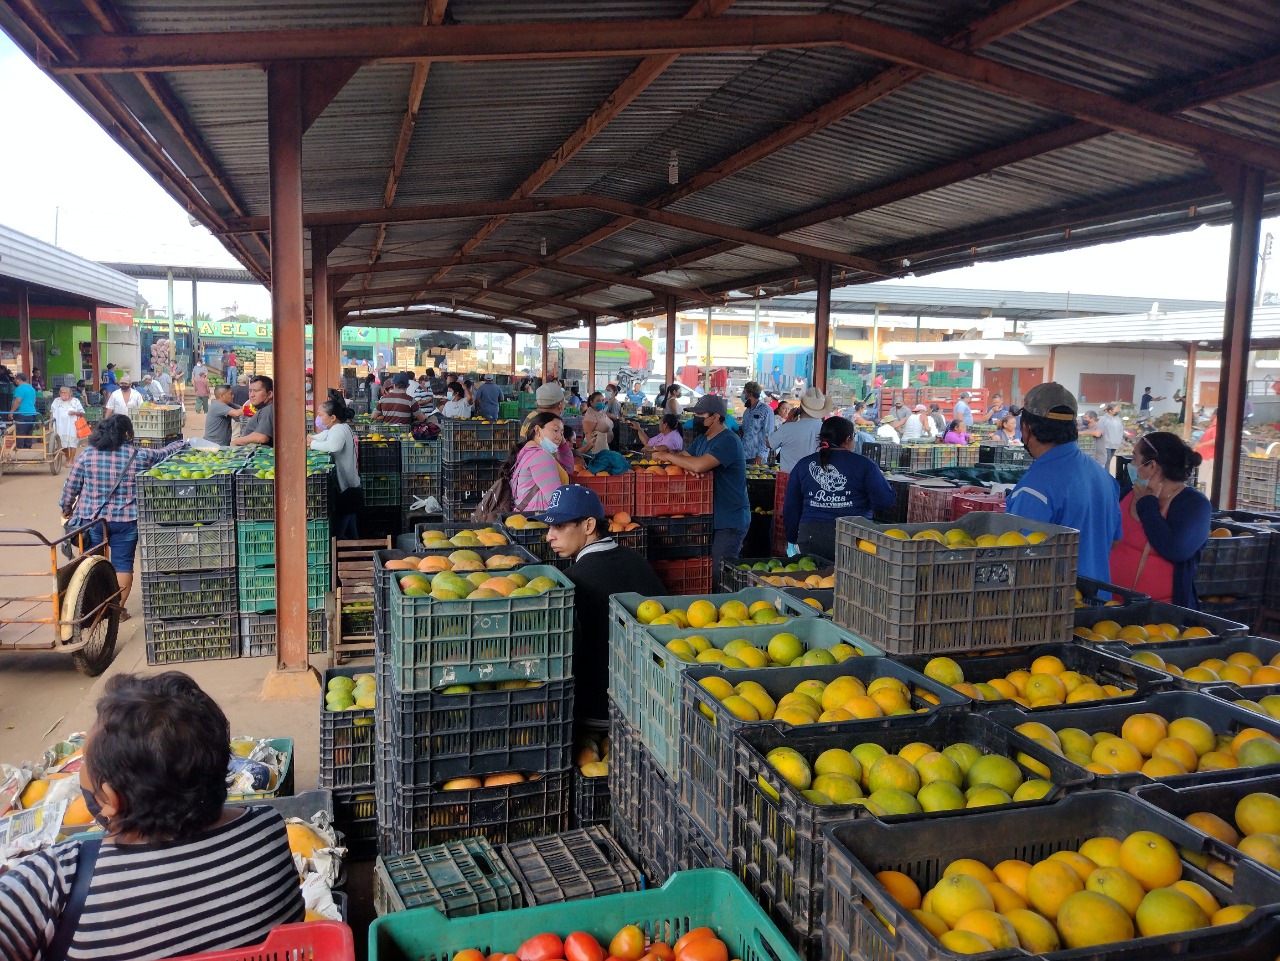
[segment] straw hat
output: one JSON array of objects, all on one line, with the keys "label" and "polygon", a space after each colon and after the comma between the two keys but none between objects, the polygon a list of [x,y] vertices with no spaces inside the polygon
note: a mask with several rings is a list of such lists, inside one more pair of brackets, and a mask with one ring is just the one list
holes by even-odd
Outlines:
[{"label": "straw hat", "polygon": [[804,413],[812,417],[820,418],[829,413],[829,404],[823,392],[815,387],[808,387],[799,400]]}]

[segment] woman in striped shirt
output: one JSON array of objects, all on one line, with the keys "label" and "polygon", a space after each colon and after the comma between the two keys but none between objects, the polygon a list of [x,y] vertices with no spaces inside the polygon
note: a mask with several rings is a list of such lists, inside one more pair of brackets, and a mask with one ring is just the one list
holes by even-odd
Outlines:
[{"label": "woman in striped shirt", "polygon": [[[69,960],[145,961],[260,944],[274,926],[304,920],[304,906],[283,820],[271,807],[225,807],[230,734],[227,719],[217,704],[184,673],[168,672],[155,676],[119,675],[111,679],[97,707],[97,719],[86,740],[78,779],[87,808],[106,833],[96,853],[90,842],[69,841],[30,856],[0,878],[0,956],[7,961],[47,961],[57,953]],[[86,871],[89,881],[78,919],[74,918],[73,886]]]},{"label": "woman in striped shirt", "polygon": [[552,494],[558,487],[568,484],[568,476],[555,457],[564,440],[563,421],[553,412],[539,412],[528,421],[524,442],[516,447],[504,468],[511,484],[513,501],[517,513],[546,508]]}]

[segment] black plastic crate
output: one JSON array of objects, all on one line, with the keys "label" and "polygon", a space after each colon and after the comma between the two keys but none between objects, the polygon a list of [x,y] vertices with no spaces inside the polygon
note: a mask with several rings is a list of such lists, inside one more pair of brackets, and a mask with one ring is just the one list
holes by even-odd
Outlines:
[{"label": "black plastic crate", "polygon": [[1262,599],[1258,596],[1246,597],[1238,597],[1230,596],[1219,598],[1201,596],[1198,600],[1200,612],[1208,615],[1252,625],[1256,622]]},{"label": "black plastic crate", "polygon": [[[1224,639],[1192,640],[1162,643],[1157,645],[1132,645],[1121,642],[1114,642],[1096,645],[1114,656],[1129,658],[1142,651],[1154,653],[1166,663],[1182,671],[1197,666],[1207,659],[1225,659],[1232,654],[1247,653],[1257,656],[1265,666],[1280,653],[1280,640],[1265,637],[1246,636]],[[1254,699],[1254,695],[1269,685],[1237,684],[1225,679],[1198,681],[1168,672],[1161,672],[1168,674],[1171,687],[1188,690],[1213,691],[1217,689],[1230,690],[1233,699]]]},{"label": "black plastic crate", "polygon": [[146,659],[149,666],[196,661],[235,658],[238,654],[238,623],[235,615],[225,614],[214,617],[163,621],[149,619],[145,624]]},{"label": "black plastic crate", "polygon": [[506,460],[519,440],[522,423],[520,419],[502,422],[484,422],[477,419],[443,418],[441,422],[440,444],[442,460],[446,462],[480,461],[485,460],[502,462]]},{"label": "black plastic crate", "polygon": [[[260,478],[256,476],[257,466],[251,465],[235,474],[235,516],[237,520],[273,520],[275,516],[275,480],[271,478]],[[335,487],[332,469],[317,471],[309,469],[306,480],[306,511],[308,520],[328,518],[330,514],[331,488]]]},{"label": "black plastic crate", "polygon": [[678,560],[711,556],[713,529],[713,519],[711,515],[704,516],[643,518],[639,521],[646,532],[648,557],[652,560]]},{"label": "black plastic crate", "polygon": [[562,770],[571,766],[573,746],[573,679],[548,681],[534,688],[449,694],[437,692],[401,693],[393,687],[379,700],[389,722],[387,747],[396,766],[397,784],[435,786],[454,778],[495,774],[510,771],[539,772]]},{"label": "black plastic crate", "polygon": [[608,776],[586,777],[576,767],[572,773],[573,805],[571,815],[571,826],[575,828],[589,827],[595,825],[610,826],[612,808]]},{"label": "black plastic crate", "polygon": [[901,444],[888,441],[878,441],[874,442],[865,442],[862,447],[862,454],[870,459],[884,471],[897,471],[902,465],[902,454],[903,448]]},{"label": "black plastic crate", "polygon": [[372,788],[377,778],[374,708],[355,708],[339,711],[328,710],[325,706],[325,697],[330,679],[338,676],[351,677],[372,672],[370,666],[329,668],[323,672],[320,699],[320,739],[318,785],[325,788],[336,789]]},{"label": "black plastic crate", "polygon": [[[239,617],[240,639],[240,657],[276,656],[276,613],[265,613],[241,613]],[[309,654],[320,654],[328,651],[328,629],[326,613],[322,608],[308,611],[308,640],[307,649]]]},{"label": "black plastic crate", "polygon": [[509,842],[499,848],[499,853],[519,885],[526,907],[586,899],[638,890],[641,886],[641,874],[605,827],[592,826],[550,836]]},{"label": "black plastic crate", "polygon": [[[899,958],[908,961],[939,961],[961,956],[942,947],[909,911],[902,908],[875,879],[876,872],[893,869],[905,873],[925,892],[935,884],[950,861],[970,857],[991,867],[1005,859],[1019,859],[1034,863],[1059,850],[1074,850],[1091,837],[1108,836],[1121,839],[1138,830],[1152,830],[1191,852],[1205,852],[1206,839],[1189,826],[1127,794],[1101,790],[1073,795],[1050,807],[971,812],[962,820],[944,819],[895,825],[870,820],[842,823],[828,829],[827,906],[823,956],[828,961]],[[1176,957],[1217,958],[1211,953],[1197,953],[1202,945],[1218,943],[1230,931],[1236,940],[1247,936],[1266,914],[1256,910],[1239,923],[1062,953],[1095,961],[1146,961]],[[1269,904],[1280,895],[1280,879],[1242,861],[1232,889],[1186,862],[1182,876],[1202,885],[1222,903]],[[1026,957],[1015,950],[1007,957]]]},{"label": "black plastic crate", "polygon": [[[1057,657],[1069,671],[1074,671],[1094,680],[1099,686],[1111,684],[1125,692],[1124,697],[1137,697],[1174,687],[1168,674],[1130,660],[1097,646],[1066,642],[1039,645],[1013,653],[1003,654],[953,655],[953,659],[963,671],[965,681],[972,684],[1006,677],[1015,670],[1028,670],[1036,659],[1043,656]],[[922,673],[930,658],[921,654],[899,657],[900,663]],[[1019,705],[1020,709],[1032,715],[1048,710],[1069,710],[1077,704],[1064,704],[1051,707],[1030,708]],[[1014,702],[1008,699],[980,701],[972,698],[970,704],[1014,706]]]},{"label": "black plastic crate", "polygon": [[401,508],[401,475],[397,473],[367,473],[362,471],[359,476],[364,502],[367,507],[390,507]]},{"label": "black plastic crate", "polygon": [[160,526],[140,524],[138,529],[140,562],[143,569],[153,573],[176,573],[207,570],[220,571],[233,571],[236,566],[236,536],[234,523],[229,520],[201,526]]},{"label": "black plastic crate", "polygon": [[819,589],[797,588],[783,588],[781,592],[814,607],[818,615],[827,619],[831,618],[834,605],[834,588]]},{"label": "black plastic crate", "polygon": [[441,473],[441,488],[447,494],[465,495],[474,494],[481,495],[486,491],[499,479],[503,464],[499,461],[480,461],[455,464],[445,460]]},{"label": "black plastic crate", "polygon": [[983,444],[979,446],[978,463],[1012,467],[1030,467],[1032,460],[1030,453],[1022,445],[1002,444]]},{"label": "black plastic crate", "polygon": [[445,488],[441,495],[442,512],[445,522],[463,524],[471,520],[475,512],[479,508],[483,494],[477,491],[457,492]]},{"label": "black plastic crate", "polygon": [[397,474],[401,472],[401,441],[398,436],[386,437],[380,435],[379,440],[367,436],[360,438],[357,448],[357,464],[360,473]]},{"label": "black plastic crate", "polygon": [[680,840],[678,817],[680,809],[678,786],[644,747],[635,728],[628,723],[611,699],[610,704],[610,752],[608,781],[612,802],[611,830],[615,837],[641,869],[649,886],[660,884],[677,868]]},{"label": "black plastic crate", "polygon": [[614,836],[634,860],[639,861],[639,790],[640,764],[638,753],[640,746],[638,733],[625,719],[611,697],[608,710],[610,752],[607,779],[610,802],[610,829]]},{"label": "black plastic crate", "polygon": [[[385,786],[390,798],[390,821],[380,822],[380,848],[383,855],[405,853],[433,845],[474,836],[485,836],[494,844],[558,833],[568,829],[568,816],[570,771],[542,773],[535,779],[493,787],[445,791],[433,788],[393,784]],[[381,793],[385,787],[380,779],[378,789]]]},{"label": "black plastic crate", "polygon": [[1151,598],[1147,595],[1126,589],[1087,577],[1077,576],[1076,589],[1076,607],[1106,607],[1127,606],[1131,604],[1150,602]]},{"label": "black plastic crate", "polygon": [[134,442],[136,446],[142,449],[162,449],[178,441],[184,440],[181,432],[160,437],[151,438],[147,437],[135,437]]},{"label": "black plastic crate", "polygon": [[379,858],[375,866],[374,907],[379,916],[400,911],[422,908],[434,908],[448,918],[463,917],[521,908],[525,903],[516,880],[498,853],[485,837],[478,837],[450,842],[397,856]]},{"label": "black plastic crate", "polygon": [[1221,596],[1261,596],[1266,583],[1267,567],[1272,535],[1262,527],[1220,520],[1213,522],[1214,529],[1223,528],[1233,533],[1232,537],[1210,537],[1203,549],[1195,577],[1195,586],[1198,597]]},{"label": "black plastic crate", "polygon": [[[737,591],[749,587],[765,585],[764,576],[776,576],[806,577],[810,575],[830,573],[834,568],[834,561],[820,556],[803,554],[792,557],[759,557],[747,556],[736,558],[725,558],[721,572],[721,589],[727,592]],[[771,561],[780,561],[782,566],[802,561],[807,560],[813,562],[815,566],[809,570],[786,571],[781,569],[757,569],[756,565],[764,565]]]},{"label": "black plastic crate", "polygon": [[1099,622],[1110,620],[1123,626],[1169,623],[1184,630],[1195,627],[1204,628],[1213,637],[1225,637],[1241,636],[1249,632],[1246,624],[1161,602],[1149,601],[1132,603],[1121,607],[1097,607],[1077,608],[1074,614],[1074,623],[1076,628],[1086,627],[1091,628]]},{"label": "black plastic crate", "polygon": [[366,506],[357,516],[358,530],[361,538],[397,537],[403,532],[402,512],[399,506],[379,507]]},{"label": "black plastic crate", "polygon": [[[912,691],[910,705],[914,710],[965,709],[969,703],[963,695],[894,660],[875,656],[856,656],[838,664],[806,667],[725,670],[715,665],[692,665],[683,673],[681,695],[682,732],[680,738],[680,801],[700,830],[705,832],[727,860],[732,846],[731,820],[734,803],[734,738],[738,731],[767,724],[790,730],[786,722],[763,721],[749,722],[737,717],[700,683],[705,678],[718,676],[733,686],[748,681],[759,683],[775,702],[804,680],[813,679],[828,683],[840,677],[855,677],[866,685],[876,678],[889,677],[902,681]],[[925,691],[937,699],[937,706],[920,695]],[[885,727],[893,722],[883,719]]]},{"label": "black plastic crate", "polygon": [[[798,750],[810,762],[828,748],[848,749],[864,741],[877,742],[892,754],[912,742],[925,742],[939,748],[961,741],[970,742],[986,754],[1026,755],[1048,768],[1055,787],[1043,800],[995,806],[987,809],[1011,813],[1027,805],[1047,807],[1065,792],[1088,784],[1092,776],[1031,740],[983,714],[940,712],[920,718],[892,718],[886,723],[851,722],[835,725],[782,729],[769,725],[744,729],[735,739],[733,861],[743,882],[796,944],[821,934],[824,863],[823,827],[856,819],[875,817],[862,805],[815,805],[785,781],[764,757],[775,748],[785,746]],[[893,822],[917,820],[950,820],[946,814],[923,814],[884,819]]]},{"label": "black plastic crate", "polygon": [[[401,474],[401,491],[400,502],[403,510],[408,511],[416,500],[434,497],[439,501],[442,492],[440,473]],[[420,514],[426,514],[426,510],[420,510]]]},{"label": "black plastic crate", "polygon": [[238,600],[236,574],[234,570],[219,571],[198,571],[174,574],[141,572],[141,585],[143,616],[146,620],[159,619],[199,618],[236,612]]},{"label": "black plastic crate", "polygon": [[[874,519],[880,523],[900,524],[907,522],[909,508],[910,490],[913,485],[919,482],[919,478],[898,474],[887,474],[886,479],[895,495],[894,504],[888,508],[874,512]],[[864,454],[867,447],[872,445],[864,445]]]},{"label": "black plastic crate", "polygon": [[[1174,690],[1156,693],[1142,699],[1091,703],[1055,711],[1046,710],[1035,713],[1034,719],[1056,731],[1066,727],[1078,728],[1088,733],[1111,732],[1118,736],[1125,720],[1135,713],[1155,713],[1168,720],[1189,717],[1204,721],[1215,733],[1233,736],[1246,728],[1254,727],[1280,738],[1280,722],[1268,716],[1199,692]],[[1155,779],[1139,771],[1093,775],[1098,788],[1125,790],[1152,783]],[[994,708],[989,713],[990,718],[1010,728],[1033,717],[1024,711],[1006,708]],[[1181,786],[1212,780],[1216,772],[1192,773],[1157,779],[1163,783]],[[1064,758],[1059,758],[1080,775],[1086,773],[1083,768]],[[1272,773],[1280,766],[1255,768],[1258,773]]]},{"label": "black plastic crate", "polygon": [[429,474],[439,474],[441,462],[441,445],[438,440],[418,441],[406,436],[400,440],[401,473],[406,475]]},{"label": "black plastic crate", "polygon": [[333,791],[335,825],[344,836],[344,843],[348,851],[348,857],[353,860],[370,860],[376,857],[378,852],[378,823],[376,798],[373,786]]},{"label": "black plastic crate", "polygon": [[[518,544],[536,558],[541,563],[552,563],[558,559],[555,553],[546,539],[547,530],[546,526],[528,527],[513,527],[505,525],[506,520],[517,515],[507,515],[504,519],[503,531],[512,542]],[[644,530],[643,524],[638,530]]]},{"label": "black plastic crate", "polygon": [[731,860],[719,850],[709,835],[696,824],[685,810],[678,811],[679,851],[677,858],[677,871],[694,870],[710,868],[725,870],[732,870]]},{"label": "black plastic crate", "polygon": [[234,474],[228,473],[207,478],[177,479],[159,478],[142,473],[137,476],[137,507],[139,524],[174,526],[179,525],[210,524],[233,519],[234,502]]}]

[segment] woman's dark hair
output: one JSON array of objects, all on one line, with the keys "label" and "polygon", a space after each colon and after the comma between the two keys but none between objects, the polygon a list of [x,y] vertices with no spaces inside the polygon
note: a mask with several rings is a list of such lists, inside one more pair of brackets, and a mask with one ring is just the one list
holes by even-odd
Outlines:
[{"label": "woman's dark hair", "polygon": [[465,389],[461,383],[456,381],[448,384],[448,390],[454,395],[455,399],[461,400],[465,395]]},{"label": "woman's dark hair", "polygon": [[1036,415],[1024,410],[1021,415],[1023,436],[1029,434],[1041,443],[1056,446],[1077,441],[1079,436],[1077,423],[1075,419],[1064,421],[1056,420]]},{"label": "woman's dark hair", "polygon": [[998,419],[996,427],[1003,428],[1004,424],[1010,421],[1013,421],[1013,426],[1016,431],[1017,417],[1011,413],[1006,413]]},{"label": "woman's dark hair", "polygon": [[1134,452],[1140,450],[1146,459],[1155,461],[1167,479],[1176,482],[1184,482],[1203,461],[1202,455],[1190,447],[1174,433],[1161,431],[1148,434],[1139,440]]},{"label": "woman's dark hair", "polygon": [[137,833],[149,840],[181,840],[208,828],[218,820],[226,800],[226,777],[230,754],[230,732],[227,718],[215,701],[186,674],[174,671],[152,676],[120,674],[107,681],[105,695],[97,702],[97,719],[83,760],[90,780],[95,787],[107,782],[123,798],[122,811],[111,824],[114,833]]},{"label": "woman's dark hair", "polygon": [[599,391],[593,391],[586,399],[586,403],[589,408],[595,404],[595,398],[599,398],[603,401],[603,394]]},{"label": "woman's dark hair", "polygon": [[344,396],[340,390],[331,388],[328,392],[328,399],[321,404],[325,412],[334,417],[341,423],[347,423],[353,419],[355,415],[354,409],[346,404]]},{"label": "woman's dark hair", "polygon": [[536,430],[544,427],[551,422],[562,420],[559,415],[549,411],[538,411],[528,422],[519,440],[513,448],[502,469],[503,476],[509,479],[513,477],[516,461],[521,451],[526,444],[532,441]]},{"label": "woman's dark hair", "polygon": [[663,406],[669,389],[666,384],[660,384],[655,394],[654,406],[661,407]]},{"label": "woman's dark hair", "polygon": [[829,465],[833,451],[841,448],[854,434],[853,423],[843,417],[830,417],[822,422],[818,437],[819,442],[818,455],[819,464],[825,469]]},{"label": "woman's dark hair", "polygon": [[565,441],[572,444],[573,439],[578,435],[574,427],[566,423],[563,428]]},{"label": "woman's dark hair", "polygon": [[115,451],[134,439],[134,429],[131,419],[126,415],[117,414],[99,422],[94,429],[89,439],[89,445],[100,451]]},{"label": "woman's dark hair", "polygon": [[673,414],[664,414],[661,419],[660,423],[662,427],[666,428],[666,432],[681,430],[681,423],[679,418]]},{"label": "woman's dark hair", "polygon": [[948,426],[948,432],[964,433],[964,423],[962,419],[953,419]]}]

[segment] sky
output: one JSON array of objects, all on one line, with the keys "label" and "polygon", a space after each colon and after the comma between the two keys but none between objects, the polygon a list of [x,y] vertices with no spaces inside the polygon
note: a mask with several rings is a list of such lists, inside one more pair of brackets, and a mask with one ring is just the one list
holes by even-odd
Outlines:
[{"label": "sky", "polygon": [[[93,260],[217,267],[241,267],[203,225],[192,226],[185,211],[4,35],[0,32],[0,129],[8,132],[0,156],[0,223]],[[1191,232],[963,268],[902,281],[923,286],[1002,289],[1218,300],[1225,298],[1228,227],[1204,227]],[[221,317],[221,309],[236,304],[240,312],[266,318],[270,313],[270,293],[260,286],[200,284],[199,309]],[[141,281],[140,292],[153,305],[164,305],[167,296],[164,281]],[[190,314],[190,283],[175,283],[175,310]],[[1280,270],[1272,270],[1268,289],[1280,291]],[[1263,229],[1280,235],[1280,219],[1266,222]]]}]

